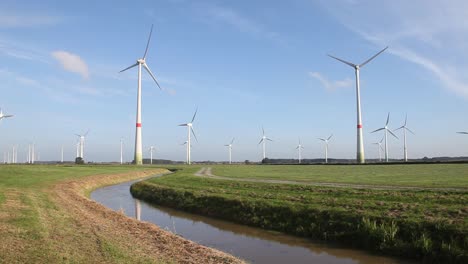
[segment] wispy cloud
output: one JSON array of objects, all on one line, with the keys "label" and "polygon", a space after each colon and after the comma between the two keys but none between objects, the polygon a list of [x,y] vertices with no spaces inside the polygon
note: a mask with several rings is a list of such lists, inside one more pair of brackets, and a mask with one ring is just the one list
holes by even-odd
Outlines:
[{"label": "wispy cloud", "polygon": [[59,61],[63,68],[66,70],[71,72],[80,74],[84,79],[88,79],[89,77],[89,70],[87,65],[82,58],[81,58],[77,55],[64,51],[55,51],[51,53],[54,58],[58,61]]},{"label": "wispy cloud", "polygon": [[334,81],[330,80],[320,73],[318,72],[309,72],[308,75],[313,78],[317,79],[326,89],[332,91],[341,88],[347,88],[352,87],[353,83],[353,80],[349,78],[343,79],[345,80],[338,80]]},{"label": "wispy cloud", "polygon": [[0,11],[0,28],[16,28],[33,27],[37,27],[55,25],[59,23],[62,19],[58,17],[54,16],[47,15],[27,14],[21,14],[9,13],[4,11]]},{"label": "wispy cloud", "polygon": [[280,36],[278,32],[272,31],[268,29],[260,23],[243,15],[235,10],[231,8],[218,6],[204,6],[203,9],[209,16],[217,22],[221,22],[229,25],[237,30],[241,32],[250,34],[257,37],[263,37],[272,39],[276,39]]},{"label": "wispy cloud", "polygon": [[401,0],[393,1],[366,1],[365,4],[359,1],[352,3],[346,1],[338,3],[331,1],[322,1],[323,5],[344,25],[374,45],[381,47],[389,45],[389,53],[422,67],[438,79],[442,86],[458,94],[468,98],[468,78],[465,73],[468,69],[468,55],[464,44],[468,42],[468,2],[461,0],[447,1],[425,0],[406,1]]}]

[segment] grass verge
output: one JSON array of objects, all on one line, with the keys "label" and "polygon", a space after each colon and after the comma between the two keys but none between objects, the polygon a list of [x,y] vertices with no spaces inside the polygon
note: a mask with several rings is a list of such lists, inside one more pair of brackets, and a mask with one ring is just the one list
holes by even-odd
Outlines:
[{"label": "grass verge", "polygon": [[132,194],[138,198],[161,205],[228,220],[239,223],[311,238],[341,242],[356,247],[368,249],[381,253],[430,261],[468,263],[468,192],[452,192],[419,190],[377,190],[342,188],[243,182],[203,178],[192,176],[200,167],[185,169],[169,176],[165,176],[134,184],[131,189]]}]

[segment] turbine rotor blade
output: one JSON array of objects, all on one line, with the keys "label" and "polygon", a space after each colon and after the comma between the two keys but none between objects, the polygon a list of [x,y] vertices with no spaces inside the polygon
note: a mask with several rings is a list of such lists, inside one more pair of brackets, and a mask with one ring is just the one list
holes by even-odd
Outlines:
[{"label": "turbine rotor blade", "polygon": [[162,90],[162,89],[156,79],[146,63],[143,64],[144,67],[150,75],[160,89]]},{"label": "turbine rotor blade", "polygon": [[134,64],[118,72],[120,73],[132,68],[138,65],[139,63],[138,62]]},{"label": "turbine rotor blade", "polygon": [[388,132],[396,138],[399,139],[391,130],[387,129]]},{"label": "turbine rotor blade", "polygon": [[191,123],[193,123],[195,119],[198,109],[198,107],[197,107],[192,119]]},{"label": "turbine rotor blade", "polygon": [[267,138],[265,139],[273,142],[273,140],[269,138]]},{"label": "turbine rotor blade", "polygon": [[386,127],[388,125],[389,121],[389,117],[390,113],[388,113],[386,124]]},{"label": "turbine rotor blade", "polygon": [[149,46],[152,34],[153,28],[153,24],[152,24],[148,40],[147,44],[143,58],[144,60],[146,57]]},{"label": "turbine rotor blade", "polygon": [[328,138],[327,141],[331,139],[333,135],[332,133]]},{"label": "turbine rotor blade", "polygon": [[263,137],[259,142],[258,145],[262,143],[264,139]]},{"label": "turbine rotor blade", "polygon": [[468,132],[457,132],[455,133],[464,134],[468,134]]},{"label": "turbine rotor blade", "polygon": [[392,131],[397,131],[398,130],[406,128],[404,127],[406,126],[401,126],[403,127],[400,127]]},{"label": "turbine rotor blade", "polygon": [[84,135],[82,136],[84,137],[88,135],[86,134],[88,134],[90,130],[88,129]]},{"label": "turbine rotor blade", "polygon": [[193,127],[190,127],[191,131],[197,142],[198,142],[198,140],[194,131]]},{"label": "turbine rotor blade", "polygon": [[233,138],[230,144],[232,145],[235,139],[236,138]]},{"label": "turbine rotor blade", "polygon": [[316,138],[325,142],[326,140],[322,138]]},{"label": "turbine rotor blade", "polygon": [[411,130],[409,128],[405,127],[405,129],[414,135],[416,134]]},{"label": "turbine rotor blade", "polygon": [[350,62],[348,62],[339,58],[333,56],[329,54],[326,55],[328,56],[339,61],[348,65],[354,68],[356,68],[356,65]]},{"label": "turbine rotor blade", "polygon": [[406,113],[404,126],[405,128],[407,124],[407,115]]},{"label": "turbine rotor blade", "polygon": [[263,137],[265,134],[264,127],[262,126]]},{"label": "turbine rotor blade", "polygon": [[359,67],[362,67],[368,63],[376,57],[382,53],[387,49],[388,49],[388,46],[386,47],[382,50],[367,60],[359,65]]},{"label": "turbine rotor blade", "polygon": [[181,125],[177,125],[180,126],[188,126],[188,124],[179,124]]},{"label": "turbine rotor blade", "polygon": [[384,128],[380,128],[371,132],[369,133],[372,133],[380,131],[386,129]]}]

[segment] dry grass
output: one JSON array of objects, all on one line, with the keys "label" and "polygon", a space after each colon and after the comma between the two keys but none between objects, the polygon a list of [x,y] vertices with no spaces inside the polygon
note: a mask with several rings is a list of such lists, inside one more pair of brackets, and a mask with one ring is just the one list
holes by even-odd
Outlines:
[{"label": "dry grass", "polygon": [[5,263],[241,263],[242,261],[222,252],[199,245],[161,229],[153,224],[135,220],[113,211],[87,198],[86,194],[93,188],[139,178],[158,173],[167,172],[162,169],[149,169],[145,171],[84,177],[76,180],[68,180],[38,189],[27,189],[15,188],[3,189],[4,200],[0,205],[0,236],[2,240],[0,244],[0,262]]}]

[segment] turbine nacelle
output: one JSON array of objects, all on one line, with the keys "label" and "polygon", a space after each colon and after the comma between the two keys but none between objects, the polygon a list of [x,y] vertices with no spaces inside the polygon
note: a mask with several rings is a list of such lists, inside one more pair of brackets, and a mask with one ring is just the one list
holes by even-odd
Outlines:
[{"label": "turbine nacelle", "polygon": [[139,59],[137,61],[138,64],[146,64],[145,59],[143,58]]}]

